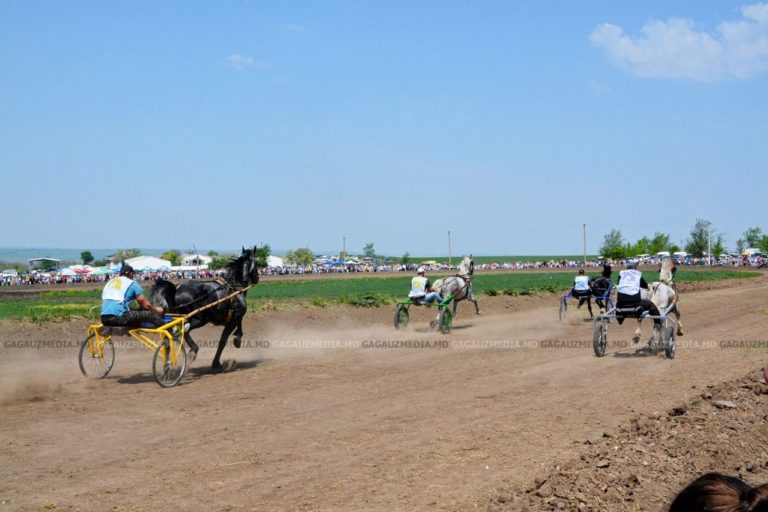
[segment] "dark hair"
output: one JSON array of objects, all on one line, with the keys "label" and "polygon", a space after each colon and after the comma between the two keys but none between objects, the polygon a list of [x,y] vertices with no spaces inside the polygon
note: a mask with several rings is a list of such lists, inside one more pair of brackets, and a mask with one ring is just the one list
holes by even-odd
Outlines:
[{"label": "dark hair", "polygon": [[768,512],[768,484],[753,488],[739,478],[715,473],[708,473],[695,480],[679,493],[670,506],[669,512]]},{"label": "dark hair", "polygon": [[120,271],[120,275],[124,275],[130,273],[134,273],[134,269],[130,265],[125,262],[123,262]]},{"label": "dark hair", "polygon": [[584,269],[580,269],[578,272],[579,275],[581,275],[585,274],[585,270]]}]

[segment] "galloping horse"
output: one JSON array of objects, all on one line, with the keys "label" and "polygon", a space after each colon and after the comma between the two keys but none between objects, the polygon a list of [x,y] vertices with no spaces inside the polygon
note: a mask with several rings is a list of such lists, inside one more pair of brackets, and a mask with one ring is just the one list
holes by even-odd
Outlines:
[{"label": "galloping horse", "polygon": [[[258,284],[259,277],[254,248],[248,249],[242,248],[241,256],[233,257],[227,265],[224,278],[205,280],[192,280],[184,282],[177,287],[169,281],[158,279],[151,289],[151,304],[161,306],[169,312],[185,314],[212,303],[248,286]],[[234,331],[233,345],[240,349],[242,336],[242,320],[247,310],[246,290],[227,301],[224,301],[191,317],[189,321],[190,331],[209,323],[224,326],[212,365],[212,371],[216,373],[231,369],[233,364],[226,368],[220,363],[220,357],[230,334]],[[194,360],[199,348],[188,333],[186,339]]]},{"label": "galloping horse", "polygon": [[474,269],[474,262],[471,255],[464,257],[457,267],[457,275],[439,279],[433,283],[432,288],[444,297],[450,295],[454,296],[452,311],[453,318],[456,316],[458,302],[464,300],[468,300],[472,302],[476,309],[476,314],[480,314],[480,308],[477,300],[473,294],[472,289],[472,280]]}]

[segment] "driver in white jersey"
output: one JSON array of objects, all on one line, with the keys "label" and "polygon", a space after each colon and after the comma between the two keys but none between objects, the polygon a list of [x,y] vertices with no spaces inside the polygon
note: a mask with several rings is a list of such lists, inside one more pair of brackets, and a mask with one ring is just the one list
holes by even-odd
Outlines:
[{"label": "driver in white jersey", "polygon": [[417,276],[413,277],[411,283],[411,289],[408,297],[417,301],[427,303],[435,301],[442,302],[442,297],[436,292],[431,290],[431,285],[425,274],[425,269],[422,267],[418,267],[417,272]]},{"label": "driver in white jersey", "polygon": [[[627,269],[620,272],[620,275],[617,287],[617,308],[634,307],[641,307],[643,311],[647,311],[652,315],[659,316],[660,312],[654,303],[646,299],[642,299],[640,289],[650,290],[649,286],[642,276],[641,272],[636,269],[636,263],[631,261],[627,263]],[[623,323],[623,318],[617,318],[619,324]],[[657,319],[653,321],[660,325],[661,321]]]}]

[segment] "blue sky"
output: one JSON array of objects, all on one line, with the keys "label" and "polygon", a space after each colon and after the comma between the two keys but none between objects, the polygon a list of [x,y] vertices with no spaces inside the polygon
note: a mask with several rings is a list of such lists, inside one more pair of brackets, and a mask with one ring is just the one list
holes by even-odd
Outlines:
[{"label": "blue sky", "polygon": [[682,242],[697,217],[710,219],[731,247],[748,226],[766,227],[766,163],[768,159],[768,4],[717,1],[615,2],[261,2],[244,0],[227,2],[6,2],[0,15],[0,165],[2,185],[0,246],[69,247],[231,247],[266,242],[279,249],[308,246],[318,251],[339,250],[343,236],[352,252],[373,241],[381,254],[445,255],[449,229],[455,254],[580,254],[583,222],[588,225],[587,251],[595,253],[605,233],[616,227],[631,241],[659,230]]}]

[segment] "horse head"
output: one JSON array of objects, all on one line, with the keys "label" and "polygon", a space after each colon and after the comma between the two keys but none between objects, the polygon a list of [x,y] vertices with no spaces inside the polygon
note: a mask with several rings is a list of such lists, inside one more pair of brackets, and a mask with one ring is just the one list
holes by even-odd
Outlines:
[{"label": "horse head", "polygon": [[257,247],[245,249],[243,246],[241,255],[231,260],[227,265],[227,276],[235,283],[243,286],[257,284],[259,280],[258,265],[256,254]]},{"label": "horse head", "polygon": [[464,257],[457,267],[457,272],[459,276],[471,279],[474,271],[474,263],[472,255]]},{"label": "horse head", "polygon": [[158,277],[150,290],[150,295],[149,300],[152,305],[156,306],[160,306],[166,311],[170,311],[176,308],[175,300],[176,286],[169,281],[159,278]]}]

